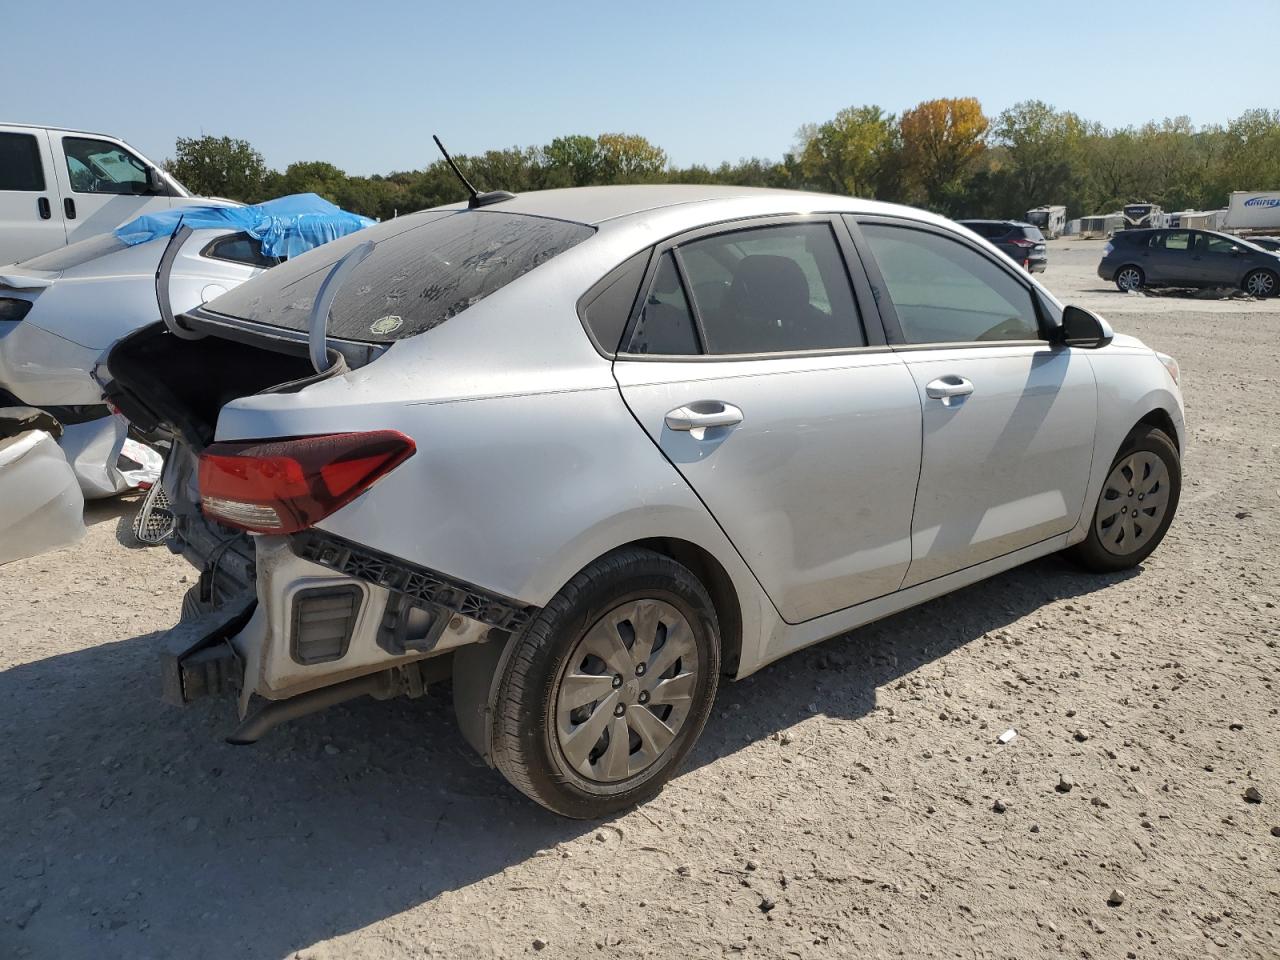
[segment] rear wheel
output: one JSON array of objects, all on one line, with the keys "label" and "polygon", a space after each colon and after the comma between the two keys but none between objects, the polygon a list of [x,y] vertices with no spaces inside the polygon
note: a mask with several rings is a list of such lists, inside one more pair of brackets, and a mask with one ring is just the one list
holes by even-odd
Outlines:
[{"label": "rear wheel", "polygon": [[601,559],[573,578],[516,639],[501,665],[493,695],[489,753],[496,767],[523,793],[554,812],[574,818],[601,818],[654,796],[672,775],[699,735],[712,709],[720,667],[720,644],[715,609],[705,588],[687,568],[664,556],[644,549],[628,549]]},{"label": "rear wheel", "polygon": [[1134,265],[1125,265],[1118,270],[1115,276],[1115,283],[1118,289],[1124,292],[1141,289],[1145,283],[1145,276],[1141,268]]},{"label": "rear wheel", "polygon": [[1275,296],[1280,288],[1280,281],[1275,273],[1266,269],[1259,269],[1253,271],[1246,276],[1242,285],[1244,292],[1257,297],[1268,297]]},{"label": "rear wheel", "polygon": [[1174,516],[1180,495],[1181,479],[1180,459],[1175,444],[1162,430],[1144,425],[1131,432],[1115,459],[1104,483],[1092,517],[1088,537],[1071,550],[1072,557],[1091,571],[1108,572],[1131,568],[1146,559],[1162,541]]}]

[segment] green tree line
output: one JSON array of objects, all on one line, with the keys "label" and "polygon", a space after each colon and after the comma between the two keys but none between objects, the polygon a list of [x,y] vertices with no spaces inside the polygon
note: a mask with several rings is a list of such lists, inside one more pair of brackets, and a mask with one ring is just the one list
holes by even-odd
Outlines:
[{"label": "green tree line", "polygon": [[[990,118],[976,98],[945,98],[923,102],[897,116],[875,105],[851,106],[827,121],[802,125],[793,148],[779,160],[752,158],[712,166],[673,166],[663,149],[637,134],[563,135],[542,146],[500,148],[456,159],[478,188],[518,192],[559,187],[630,183],[709,183],[831,192],[923,206],[954,217],[1017,217],[1039,204],[1066,204],[1070,217],[1107,212],[1138,199],[1161,204],[1166,210],[1224,207],[1231,189],[1280,189],[1280,109],[1252,109],[1224,124],[1196,128],[1185,116],[1112,130],[1038,100],[1022,101]],[[314,192],[347,209],[380,219],[466,198],[463,189],[441,158],[416,170],[355,177],[326,161],[294,162],[282,171],[269,169],[260,154],[244,139],[205,136],[179,139],[167,169],[196,194],[255,202],[291,193]]]}]

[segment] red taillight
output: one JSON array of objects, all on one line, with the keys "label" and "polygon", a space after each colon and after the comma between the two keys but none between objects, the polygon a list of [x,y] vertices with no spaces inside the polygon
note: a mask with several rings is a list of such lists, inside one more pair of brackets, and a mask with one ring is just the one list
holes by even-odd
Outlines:
[{"label": "red taillight", "polygon": [[225,525],[253,532],[284,534],[305,529],[354,500],[372,484],[417,452],[413,440],[398,431],[384,430],[242,442],[220,442],[210,445],[200,457],[199,484],[202,512]]},{"label": "red taillight", "polygon": [[1006,242],[1012,245],[1021,248],[1031,248],[1036,244],[1032,241],[1024,238],[1019,238],[1017,239],[1011,239]]}]

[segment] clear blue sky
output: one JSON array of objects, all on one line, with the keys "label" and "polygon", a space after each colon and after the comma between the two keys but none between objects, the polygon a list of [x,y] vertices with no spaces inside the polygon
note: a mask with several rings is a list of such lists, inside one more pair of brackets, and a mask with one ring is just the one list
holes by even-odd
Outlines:
[{"label": "clear blue sky", "polygon": [[1035,97],[1114,127],[1186,113],[1197,124],[1222,122],[1252,106],[1278,107],[1274,0],[1126,2],[1059,0],[858,3],[846,0],[629,3],[546,0],[487,4],[332,0],[189,3],[61,1],[55,4],[9,4],[5,10],[0,120],[80,127],[120,135],[158,162],[171,154],[175,137],[205,133],[246,138],[278,169],[295,160],[329,160],[355,175],[419,167],[436,157],[430,134],[438,131],[454,153],[541,143],[566,133],[635,132],[662,146],[676,164],[782,156],[802,122],[825,120],[843,106],[875,102],[893,113],[932,97],[972,95],[993,115],[1019,99]]}]

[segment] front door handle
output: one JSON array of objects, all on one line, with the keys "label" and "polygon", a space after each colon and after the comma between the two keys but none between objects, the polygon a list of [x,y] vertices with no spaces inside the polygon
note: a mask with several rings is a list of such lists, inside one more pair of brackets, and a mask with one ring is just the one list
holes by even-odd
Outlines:
[{"label": "front door handle", "polygon": [[51,219],[51,207],[47,197],[39,197],[37,201],[38,213],[42,220],[46,220]]},{"label": "front door handle", "polygon": [[64,211],[66,219],[73,220],[76,218],[76,206],[73,198],[68,197],[64,199]]},{"label": "front door handle", "polygon": [[745,419],[742,410],[734,405],[714,400],[693,402],[669,411],[665,417],[665,424],[670,430],[686,432],[702,430],[707,428],[735,426]]},{"label": "front door handle", "polygon": [[929,382],[926,386],[926,393],[929,398],[938,399],[948,399],[968,396],[974,392],[974,387],[971,381],[956,375],[948,375]]}]

